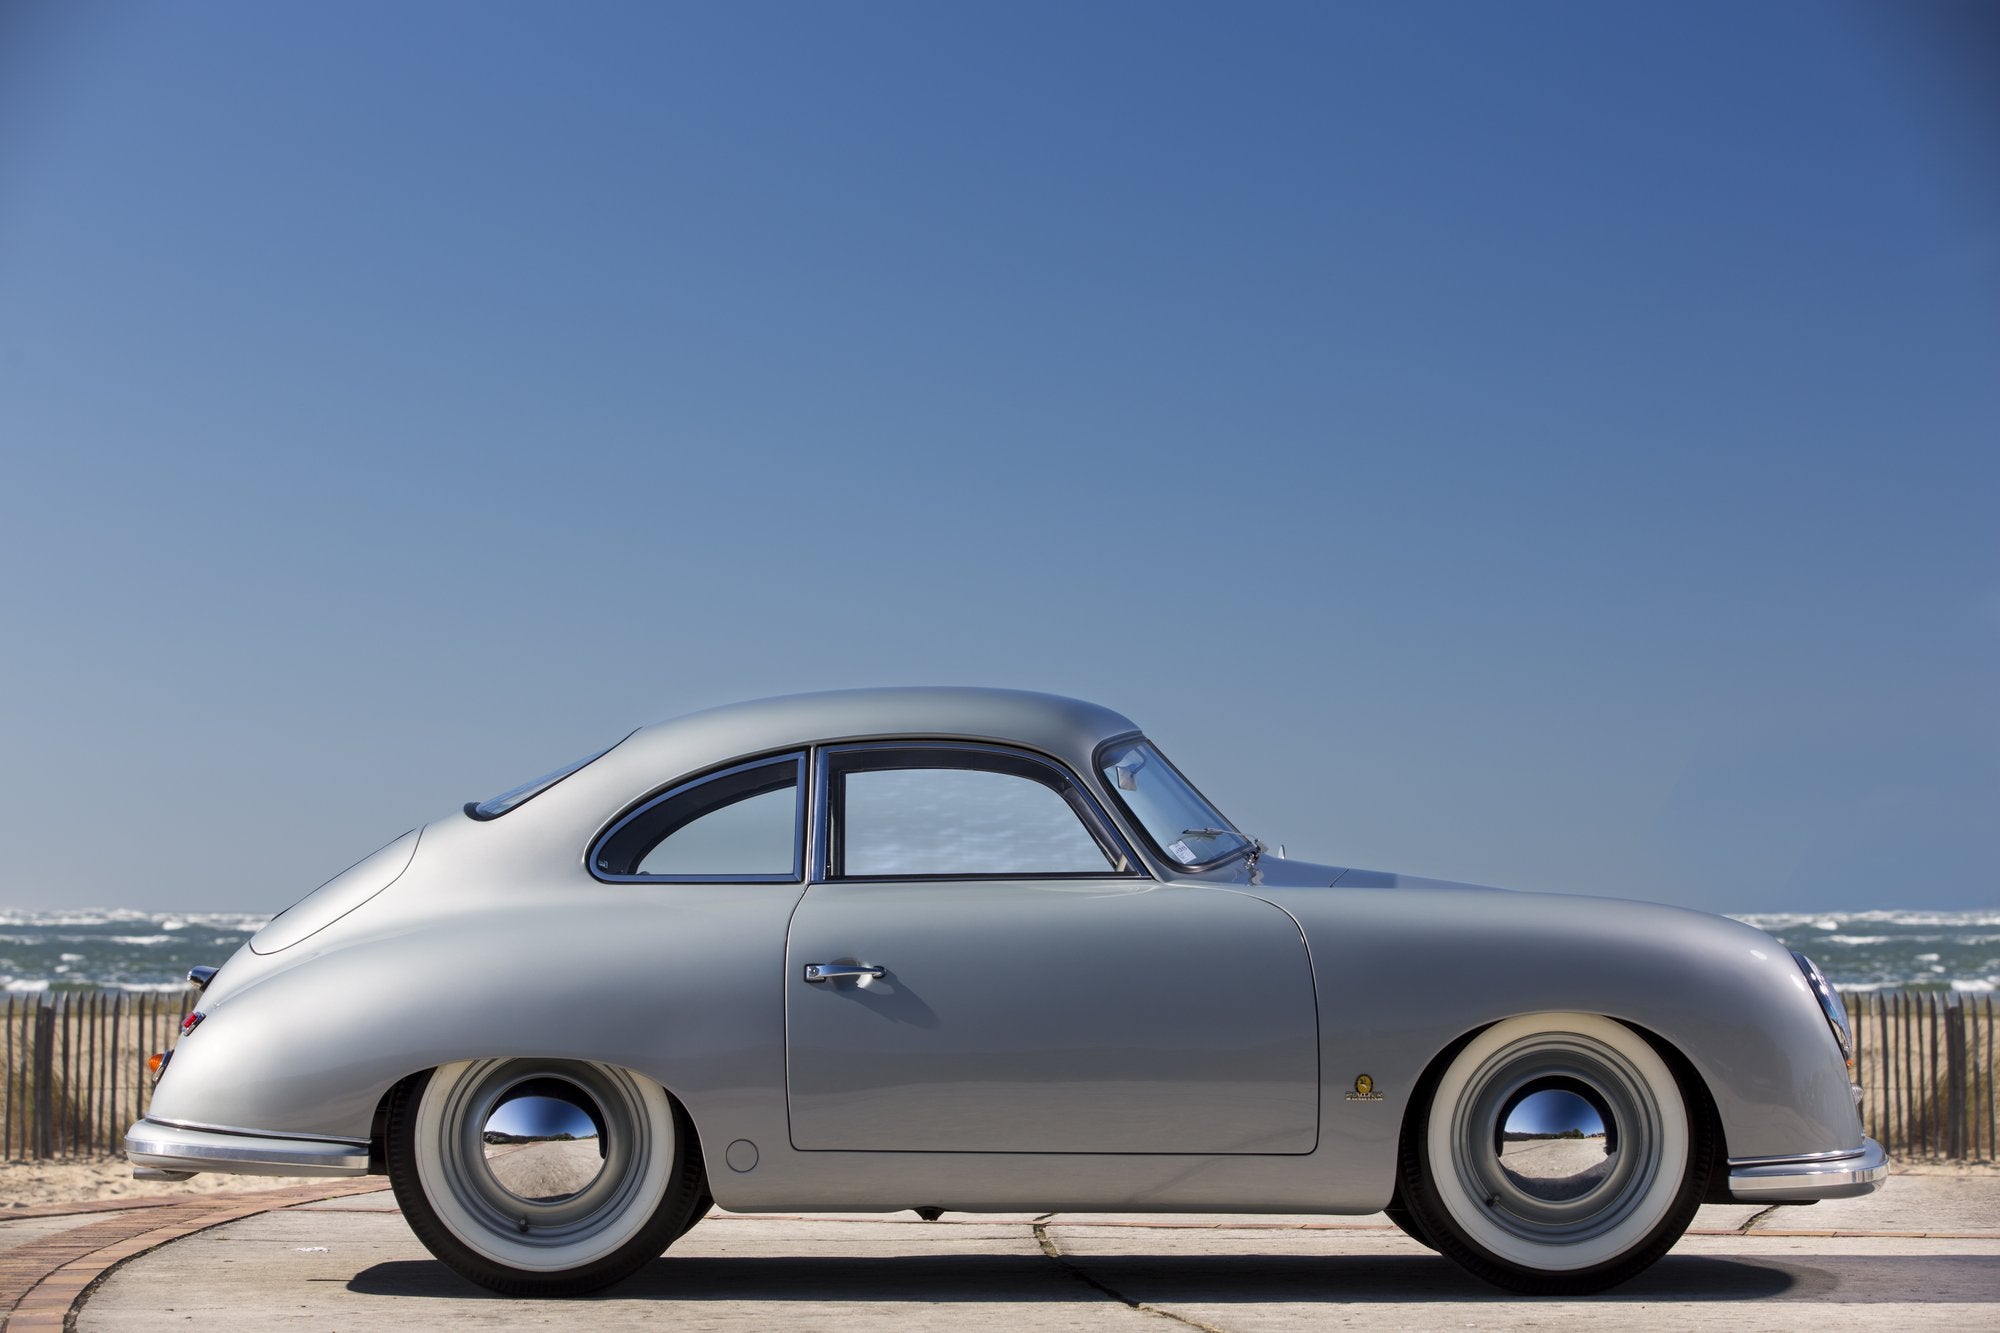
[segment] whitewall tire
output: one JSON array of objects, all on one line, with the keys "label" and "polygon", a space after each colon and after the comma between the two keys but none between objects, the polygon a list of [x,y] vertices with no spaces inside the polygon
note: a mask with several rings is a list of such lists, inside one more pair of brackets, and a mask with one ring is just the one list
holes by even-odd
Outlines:
[{"label": "whitewall tire", "polygon": [[659,1254],[694,1221],[705,1187],[690,1125],[659,1084],[626,1070],[600,1064],[550,1059],[491,1059],[448,1064],[400,1087],[391,1099],[384,1144],[392,1185],[412,1230],[435,1256],[477,1284],[512,1294],[572,1295],[617,1282]]},{"label": "whitewall tire", "polygon": [[1507,1019],[1479,1032],[1452,1057],[1412,1116],[1404,1141],[1403,1194],[1426,1240],[1474,1272],[1510,1289],[1539,1294],[1580,1294],[1614,1285],[1650,1265],[1680,1237],[1705,1191],[1713,1153],[1708,1115],[1698,1089],[1686,1089],[1661,1053],[1636,1031],[1607,1017],[1581,1013],[1546,1013]]}]

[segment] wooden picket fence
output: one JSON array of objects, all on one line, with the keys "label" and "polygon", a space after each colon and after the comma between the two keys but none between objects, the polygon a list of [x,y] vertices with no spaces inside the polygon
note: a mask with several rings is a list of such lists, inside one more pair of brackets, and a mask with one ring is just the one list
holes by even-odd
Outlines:
[{"label": "wooden picket fence", "polygon": [[[0,1160],[87,1158],[118,1154],[124,1131],[146,1111],[152,1089],[145,1058],[170,1046],[197,993],[66,992],[8,996],[0,1006]],[[1995,997],[1921,992],[1846,993],[1856,1038],[1858,1079],[1864,1087],[1862,1114],[1867,1131],[1900,1160],[2000,1161],[2000,1124],[1995,1105]]]},{"label": "wooden picket fence", "polygon": [[145,1062],[151,1053],[169,1048],[197,993],[191,988],[179,993],[128,993],[117,991],[84,991],[7,996],[0,1008],[0,1048],[6,1062],[0,1068],[0,1160],[78,1159],[118,1154],[126,1129],[146,1111],[153,1083]]},{"label": "wooden picket fence", "polygon": [[1905,991],[1843,994],[1856,1039],[1857,1079],[1863,1089],[1862,1113],[1867,1132],[1885,1146],[1893,1160],[2000,1161],[2000,1124],[1995,1105],[1995,996]]}]

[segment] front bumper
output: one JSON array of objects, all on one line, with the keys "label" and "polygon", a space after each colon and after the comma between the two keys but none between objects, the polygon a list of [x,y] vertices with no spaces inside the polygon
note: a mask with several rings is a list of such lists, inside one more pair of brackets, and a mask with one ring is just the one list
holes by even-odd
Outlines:
[{"label": "front bumper", "polygon": [[1739,1159],[1729,1162],[1729,1191],[1734,1198],[1745,1203],[1800,1203],[1865,1195],[1881,1187],[1890,1169],[1886,1153],[1878,1142],[1864,1137],[1861,1149],[1802,1158],[1774,1159]]},{"label": "front bumper", "polygon": [[143,1119],[132,1126],[124,1139],[125,1154],[136,1170],[164,1173],[172,1177],[202,1172],[233,1174],[342,1177],[366,1175],[369,1163],[369,1145],[365,1141],[274,1136],[245,1131],[198,1128]]}]

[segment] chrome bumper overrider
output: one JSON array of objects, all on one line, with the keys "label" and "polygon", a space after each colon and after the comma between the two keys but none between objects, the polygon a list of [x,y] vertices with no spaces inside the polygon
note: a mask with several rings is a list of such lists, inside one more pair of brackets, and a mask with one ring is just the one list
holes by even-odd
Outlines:
[{"label": "chrome bumper overrider", "polygon": [[1888,1158],[1880,1143],[1865,1137],[1861,1148],[1852,1151],[1801,1158],[1732,1160],[1729,1164],[1729,1190],[1734,1197],[1744,1202],[1767,1203],[1804,1202],[1864,1195],[1879,1188],[1889,1172]]},{"label": "chrome bumper overrider", "polygon": [[143,1119],[132,1126],[124,1140],[125,1154],[135,1169],[177,1174],[205,1172],[258,1175],[355,1176],[367,1174],[370,1148],[366,1142],[265,1136],[192,1129]]}]

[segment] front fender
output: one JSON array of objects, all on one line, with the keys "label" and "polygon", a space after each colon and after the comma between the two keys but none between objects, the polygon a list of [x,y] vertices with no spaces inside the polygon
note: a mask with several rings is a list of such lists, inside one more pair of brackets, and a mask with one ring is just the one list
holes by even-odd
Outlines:
[{"label": "front fender", "polygon": [[[1730,1158],[1787,1157],[1861,1149],[1863,1140],[1846,1067],[1820,1009],[1788,950],[1766,934],[1725,918],[1655,904],[1428,884],[1381,876],[1358,887],[1267,891],[1303,922],[1311,939],[1321,1006],[1329,1147],[1356,1157],[1352,1194],[1386,1201],[1393,1190],[1397,1134],[1419,1080],[1434,1060],[1466,1035],[1503,1018],[1543,1012],[1579,1011],[1603,1014],[1653,1034],[1687,1058],[1715,1102]],[[1368,1073],[1381,1104],[1347,1096],[1346,1084]]]}]

